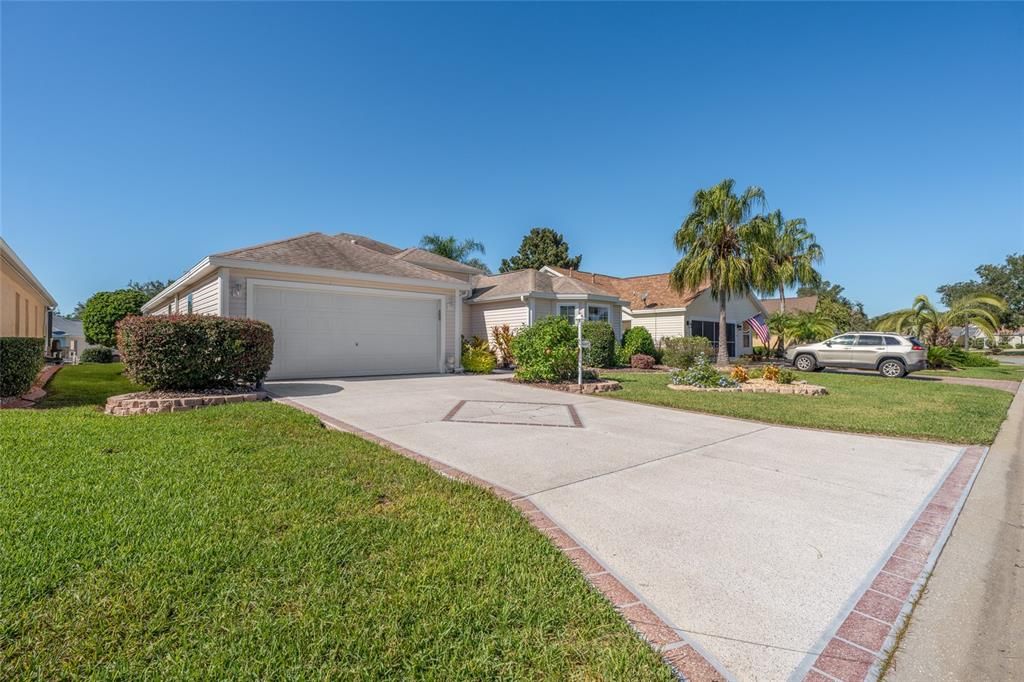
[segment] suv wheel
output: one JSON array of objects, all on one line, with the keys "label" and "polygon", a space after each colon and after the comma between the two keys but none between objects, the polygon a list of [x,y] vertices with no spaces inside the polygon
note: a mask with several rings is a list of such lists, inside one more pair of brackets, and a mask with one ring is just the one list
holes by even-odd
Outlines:
[{"label": "suv wheel", "polygon": [[888,378],[902,378],[906,373],[906,369],[904,365],[901,361],[894,359],[886,359],[878,366],[878,370],[881,375]]},{"label": "suv wheel", "polygon": [[794,360],[794,365],[798,370],[806,372],[815,371],[817,368],[817,364],[815,359],[812,355],[806,354],[800,354]]}]

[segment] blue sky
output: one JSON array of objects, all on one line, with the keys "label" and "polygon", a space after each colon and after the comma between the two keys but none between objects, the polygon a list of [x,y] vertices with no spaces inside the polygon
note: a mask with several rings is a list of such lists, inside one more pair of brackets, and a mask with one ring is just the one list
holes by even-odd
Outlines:
[{"label": "blue sky", "polygon": [[206,254],[312,230],[360,232],[399,245],[412,245],[429,232],[482,239],[492,268],[513,252],[530,226],[549,225],[564,233],[586,268],[621,275],[668,271],[678,258],[670,242],[695,190],[727,177],[764,187],[771,207],[806,218],[827,252],[822,272],[875,314],[909,304],[914,295],[973,275],[973,267],[1024,249],[1024,5],[1016,4],[148,4],[2,4],[2,234],[67,309],[94,292],[137,280],[176,277]]}]

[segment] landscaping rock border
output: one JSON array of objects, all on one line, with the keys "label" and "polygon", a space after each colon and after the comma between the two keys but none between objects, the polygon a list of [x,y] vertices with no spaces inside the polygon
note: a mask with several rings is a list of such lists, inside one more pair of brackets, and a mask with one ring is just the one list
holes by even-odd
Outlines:
[{"label": "landscaping rock border", "polygon": [[596,381],[584,382],[581,386],[575,382],[554,383],[536,382],[515,382],[522,385],[579,394],[593,394],[621,390],[622,386],[619,382],[612,380],[600,380]]},{"label": "landscaping rock border", "polygon": [[680,384],[668,384],[669,389],[680,391],[705,392],[752,393],[764,393],[813,396],[827,395],[828,391],[822,386],[804,383],[780,384],[773,382],[767,382],[752,380],[735,387],[722,388],[718,387],[707,388]]},{"label": "landscaping rock border", "polygon": [[105,413],[117,416],[187,411],[221,404],[260,401],[267,399],[266,391],[258,390],[245,392],[204,394],[198,393],[183,393],[176,395],[166,392],[149,395],[145,393],[135,393],[112,396],[107,399]]}]

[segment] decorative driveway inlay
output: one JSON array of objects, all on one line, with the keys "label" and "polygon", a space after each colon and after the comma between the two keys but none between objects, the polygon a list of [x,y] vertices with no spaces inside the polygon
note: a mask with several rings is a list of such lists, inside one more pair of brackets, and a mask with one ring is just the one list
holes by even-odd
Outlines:
[{"label": "decorative driveway inlay", "polygon": [[462,400],[457,403],[442,421],[455,422],[520,425],[527,426],[546,426],[572,428],[582,428],[582,423],[573,405],[550,403],[502,401],[472,400]]}]

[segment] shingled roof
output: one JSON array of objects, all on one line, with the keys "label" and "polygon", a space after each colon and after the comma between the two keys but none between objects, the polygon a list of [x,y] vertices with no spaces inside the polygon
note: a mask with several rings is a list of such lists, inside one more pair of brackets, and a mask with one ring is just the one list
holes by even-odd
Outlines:
[{"label": "shingled roof", "polygon": [[[452,283],[463,283],[457,279],[432,269],[395,257],[401,250],[382,243],[348,234],[329,235],[318,232],[310,232],[286,239],[219,253],[213,256],[249,261],[391,276],[396,277]],[[386,253],[393,248],[393,254]]]},{"label": "shingled roof", "polygon": [[615,292],[600,286],[579,280],[561,277],[530,268],[497,275],[480,275],[469,280],[473,288],[473,294],[470,300],[474,302],[482,302],[538,293],[545,294],[590,295],[606,297],[618,297]]},{"label": "shingled roof", "polygon": [[628,277],[616,277],[599,273],[581,271],[551,266],[546,266],[551,270],[557,272],[567,278],[588,283],[609,290],[623,300],[629,301],[629,307],[633,311],[680,308],[685,307],[707,290],[707,286],[692,290],[677,291],[671,286],[669,273]]},{"label": "shingled roof", "polygon": [[[817,309],[818,295],[807,296],[786,298],[786,312],[813,312]],[[781,309],[781,298],[772,298],[770,299],[761,299],[762,304],[768,314],[775,313]]]}]

